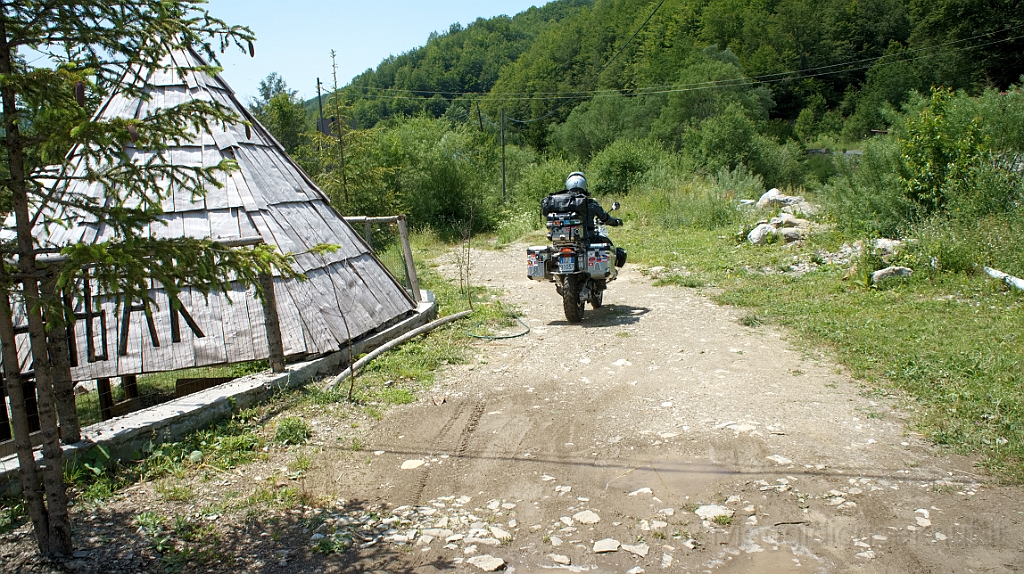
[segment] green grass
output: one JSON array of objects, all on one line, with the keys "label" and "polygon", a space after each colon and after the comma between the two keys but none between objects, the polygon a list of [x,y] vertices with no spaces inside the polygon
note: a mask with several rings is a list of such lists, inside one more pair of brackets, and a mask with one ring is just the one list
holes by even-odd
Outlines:
[{"label": "green grass", "polygon": [[917,399],[918,425],[932,440],[962,452],[980,453],[984,467],[1011,481],[1024,480],[1024,294],[973,272],[942,272],[918,266],[913,277],[876,288],[842,278],[848,268],[829,264],[802,275],[789,273],[796,263],[820,261],[819,250],[836,251],[845,240],[851,243],[858,238],[827,234],[817,235],[801,247],[774,245],[759,248],[735,243],[730,229],[668,231],[656,226],[627,226],[619,241],[629,250],[631,259],[644,265],[683,266],[706,281],[717,301],[748,310],[740,322],[754,328],[765,322],[783,326],[801,334],[805,345],[825,348],[856,377],[880,388],[905,392]]},{"label": "green grass", "polygon": [[280,419],[277,423],[274,440],[279,443],[286,445],[300,445],[305,443],[311,436],[311,430],[308,424],[303,418],[295,416],[290,416]]}]

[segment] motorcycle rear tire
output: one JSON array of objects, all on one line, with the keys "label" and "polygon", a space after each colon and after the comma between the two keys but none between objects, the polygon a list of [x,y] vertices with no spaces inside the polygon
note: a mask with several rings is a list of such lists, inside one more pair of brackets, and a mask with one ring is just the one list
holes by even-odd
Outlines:
[{"label": "motorcycle rear tire", "polygon": [[565,278],[562,291],[564,312],[566,318],[569,323],[578,323],[583,320],[585,302],[581,300],[580,295],[585,279],[582,275],[571,275]]},{"label": "motorcycle rear tire", "polygon": [[603,294],[604,290],[594,287],[591,295],[590,302],[593,308],[597,309],[601,307],[603,303]]}]

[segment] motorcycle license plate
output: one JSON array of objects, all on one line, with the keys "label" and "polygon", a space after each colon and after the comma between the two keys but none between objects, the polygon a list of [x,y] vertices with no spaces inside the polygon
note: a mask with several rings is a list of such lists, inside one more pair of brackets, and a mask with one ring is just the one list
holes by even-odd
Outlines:
[{"label": "motorcycle license plate", "polygon": [[559,268],[561,272],[566,273],[570,273],[575,271],[575,258],[572,256],[561,256],[559,259]]}]

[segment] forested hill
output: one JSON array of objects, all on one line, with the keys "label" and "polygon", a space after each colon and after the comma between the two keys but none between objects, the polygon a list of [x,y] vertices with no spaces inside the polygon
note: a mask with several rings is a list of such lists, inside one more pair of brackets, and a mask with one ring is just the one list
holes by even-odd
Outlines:
[{"label": "forested hill", "polygon": [[884,123],[880,112],[886,102],[899,105],[909,92],[938,85],[974,91],[987,87],[1007,88],[1024,74],[1024,13],[1018,0],[705,0],[557,0],[514,16],[479,19],[465,27],[455,24],[445,33],[432,35],[425,45],[388,59],[344,87],[352,118],[362,128],[394,115],[447,115],[479,121],[476,105],[494,122],[502,109],[530,142],[543,148],[552,126],[565,121],[576,106],[617,94],[646,96],[631,104],[630,113],[650,117],[643,127],[661,139],[670,138],[678,123],[696,120],[717,96],[708,92],[745,90],[746,106],[767,114],[769,119],[795,120],[802,115],[827,122],[828,112],[843,118],[848,137],[861,136]]},{"label": "forested hill", "polygon": [[488,19],[479,19],[465,27],[454,23],[445,34],[432,33],[426,45],[386,59],[374,70],[369,70],[354,79],[346,89],[355,104],[352,116],[361,127],[370,127],[380,120],[395,115],[414,115],[425,110],[435,116],[443,115],[453,100],[463,94],[485,94],[492,89],[504,68],[517,60],[522,53],[534,45],[538,35],[550,29],[558,29],[560,24],[594,4],[594,0],[558,0],[539,8],[533,7],[513,17],[499,16]]}]

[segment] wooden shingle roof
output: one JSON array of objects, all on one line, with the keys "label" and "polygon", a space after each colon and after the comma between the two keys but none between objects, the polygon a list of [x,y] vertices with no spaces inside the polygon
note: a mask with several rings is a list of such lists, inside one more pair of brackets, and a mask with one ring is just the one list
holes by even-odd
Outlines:
[{"label": "wooden shingle roof", "polygon": [[[97,112],[101,119],[120,117],[143,118],[154,111],[194,99],[212,100],[230,107],[253,126],[249,129],[242,123],[212,127],[210,132],[196,134],[192,141],[169,150],[164,156],[178,166],[211,166],[233,158],[241,169],[219,175],[223,187],[209,189],[205,196],[195,197],[187,190],[174,190],[163,202],[164,212],[148,231],[155,237],[191,237],[227,241],[257,237],[287,253],[296,253],[295,268],[308,276],[307,282],[274,278],[285,355],[319,354],[339,350],[351,338],[356,339],[411,313],[416,307],[406,291],[384,267],[361,238],[330,205],[329,200],[244,107],[221,77],[180,70],[206,63],[193,50],[174,52],[165,59],[166,68],[150,73],[144,87],[150,94],[148,101],[114,93]],[[180,296],[185,312],[174,316],[158,283],[150,293],[159,306],[154,312],[152,330],[143,312],[117,310],[112,297],[102,301],[102,312],[77,321],[73,379],[82,380],[254,360],[269,357],[262,308],[253,291],[236,287],[230,298],[215,293],[207,297],[187,289]],[[41,247],[58,247],[78,242],[99,242],[111,238],[109,227],[70,212],[56,215],[71,225],[37,227],[37,240]],[[65,177],[55,181],[56,193],[82,195],[102,200],[102,188],[73,177],[79,169],[72,149]],[[323,242],[340,246],[340,250],[325,254],[305,253]],[[87,312],[85,301],[77,301],[74,308],[80,316]],[[131,149],[134,158],[144,160],[150,152]]]}]

